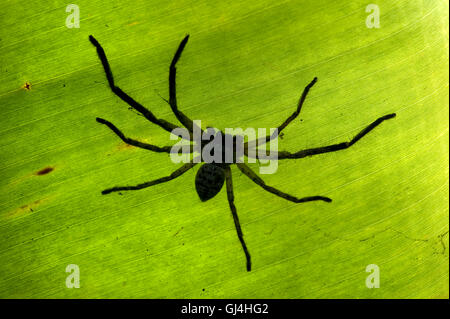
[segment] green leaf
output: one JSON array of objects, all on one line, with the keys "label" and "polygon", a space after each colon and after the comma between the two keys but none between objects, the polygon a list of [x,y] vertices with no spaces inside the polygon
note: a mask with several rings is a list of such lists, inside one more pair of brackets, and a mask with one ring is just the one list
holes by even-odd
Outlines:
[{"label": "green leaf", "polygon": [[[448,114],[449,54],[448,1],[376,1],[380,9],[380,28],[367,28],[366,1],[258,1],[251,4],[238,1],[78,1],[81,28],[66,28],[66,1],[26,2],[13,0],[2,3],[0,38],[0,190],[0,298],[441,298],[449,298]],[[110,90],[96,51],[87,38],[92,34],[104,47],[118,86],[161,118],[179,125],[166,102],[157,95],[167,98],[169,64],[181,38],[190,33],[190,39],[177,66],[178,107],[191,118],[202,120],[202,127],[233,128],[269,128],[279,126],[294,110],[302,90],[316,75],[319,80],[310,92],[300,116],[284,130],[278,149],[294,151],[346,141],[378,117],[395,112],[398,117],[385,122],[349,149],[296,160],[279,160],[276,174],[261,175],[267,184],[298,197],[320,195],[332,198],[332,203],[316,202],[295,204],[264,191],[233,166],[235,201],[245,238],[252,257],[253,270],[248,273],[224,190],[208,202],[200,202],[193,183],[199,165],[173,181],[142,190],[101,195],[103,189],[119,185],[132,185],[166,176],[179,167],[166,155],[127,146],[105,126],[94,121],[97,116],[111,121],[128,136],[157,145],[171,145],[170,134],[133,112]],[[380,289],[366,288],[366,265],[377,264],[380,270]],[[74,263],[80,268],[80,289],[66,287],[66,266]],[[249,166],[258,172],[258,163]]]}]

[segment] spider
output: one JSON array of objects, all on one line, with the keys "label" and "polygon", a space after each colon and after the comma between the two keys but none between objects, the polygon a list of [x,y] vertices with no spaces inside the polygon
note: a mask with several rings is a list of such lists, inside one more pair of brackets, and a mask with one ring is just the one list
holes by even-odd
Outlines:
[{"label": "spider", "polygon": [[[235,149],[239,143],[243,143],[245,156],[260,159],[274,158],[278,160],[285,159],[297,159],[315,155],[343,150],[350,147],[384,121],[392,118],[397,115],[393,113],[379,118],[363,129],[349,141],[321,147],[306,149],[295,152],[279,151],[270,156],[262,154],[249,153],[249,142],[244,143],[240,136],[233,136],[233,163],[217,162],[207,163],[203,161],[195,177],[195,188],[201,201],[207,201],[219,193],[225,182],[228,201],[238,238],[246,258],[246,270],[251,272],[251,257],[246,245],[235,205],[232,181],[231,165],[235,163],[240,171],[258,185],[268,192],[292,202],[299,203],[317,201],[332,202],[330,198],[322,196],[312,196],[299,198],[288,194],[268,185],[253,171],[243,161],[237,161]],[[167,121],[158,118],[149,110],[131,97],[115,84],[111,69],[103,48],[91,34],[88,39],[95,46],[99,58],[103,66],[109,86],[112,92],[151,122],[171,133],[177,126]],[[177,119],[190,132],[189,139],[192,143],[194,126],[202,132],[204,131],[182,112],[178,108],[176,92],[176,65],[189,39],[188,34],[179,45],[170,64],[169,73],[169,100],[166,100]],[[101,194],[130,190],[140,190],[158,184],[167,182],[179,177],[197,164],[192,160],[167,176],[133,186],[117,186],[103,190]],[[171,146],[156,146],[127,137],[113,123],[101,118],[96,118],[96,121],[107,126],[124,142],[130,145],[155,152],[171,153]],[[297,109],[278,127],[278,134],[292,122],[300,113],[302,106],[309,91],[317,81],[316,76],[304,89],[297,105]],[[258,146],[262,145],[279,136],[276,132],[256,141]],[[222,150],[226,149],[224,139],[222,139]],[[201,141],[201,150],[208,143]]]}]

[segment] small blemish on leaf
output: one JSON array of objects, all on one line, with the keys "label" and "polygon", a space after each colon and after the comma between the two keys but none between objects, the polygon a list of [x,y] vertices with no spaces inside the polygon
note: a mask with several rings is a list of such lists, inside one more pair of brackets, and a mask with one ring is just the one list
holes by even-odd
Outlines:
[{"label": "small blemish on leaf", "polygon": [[31,83],[27,81],[28,82],[24,82],[26,83],[21,87],[24,89],[28,91],[31,90]]},{"label": "small blemish on leaf", "polygon": [[118,150],[126,150],[135,148],[135,147],[129,144],[125,143],[120,143],[117,147]]},{"label": "small blemish on leaf", "polygon": [[16,217],[29,213],[33,213],[40,204],[42,204],[42,200],[37,200],[28,204],[23,205],[16,209],[8,213],[6,216],[7,219]]},{"label": "small blemish on leaf", "polygon": [[177,236],[179,232],[184,228],[182,226],[173,236],[173,237]]},{"label": "small blemish on leaf", "polygon": [[49,166],[47,167],[46,167],[36,172],[36,175],[42,176],[40,175],[45,175],[53,171],[54,169],[54,168]]}]

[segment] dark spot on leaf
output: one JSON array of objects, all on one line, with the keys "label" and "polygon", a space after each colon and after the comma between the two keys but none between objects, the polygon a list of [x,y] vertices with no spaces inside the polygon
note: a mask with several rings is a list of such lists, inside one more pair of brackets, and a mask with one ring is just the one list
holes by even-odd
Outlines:
[{"label": "dark spot on leaf", "polygon": [[42,203],[42,200],[37,200],[33,202],[28,204],[23,205],[13,211],[9,212],[7,215],[8,218],[13,218],[19,216],[23,214],[30,213],[34,212],[37,207]]},{"label": "dark spot on leaf", "polygon": [[27,81],[28,82],[24,82],[26,83],[21,87],[24,89],[28,91],[31,90],[31,83]]},{"label": "dark spot on leaf", "polygon": [[54,169],[54,168],[49,166],[47,167],[46,167],[36,172],[36,175],[42,176],[40,175],[45,175],[53,171]]},{"label": "dark spot on leaf", "polygon": [[178,235],[178,233],[184,228],[182,227],[173,235],[174,237]]}]

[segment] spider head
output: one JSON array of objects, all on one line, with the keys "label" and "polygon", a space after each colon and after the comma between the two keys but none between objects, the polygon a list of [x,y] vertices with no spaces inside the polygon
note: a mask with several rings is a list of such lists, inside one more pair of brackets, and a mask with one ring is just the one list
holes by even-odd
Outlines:
[{"label": "spider head", "polygon": [[223,168],[218,164],[204,163],[197,172],[195,182],[196,190],[200,198],[203,202],[208,200],[212,198],[220,191],[223,186],[225,179],[225,173]]}]

